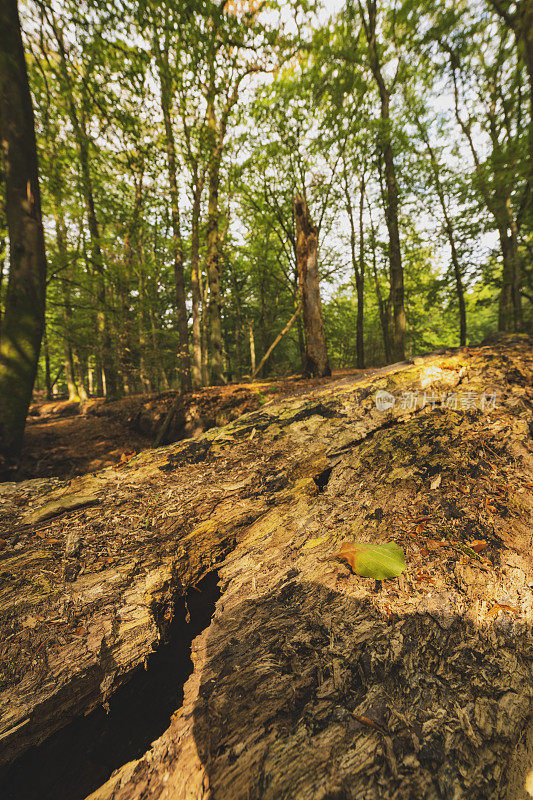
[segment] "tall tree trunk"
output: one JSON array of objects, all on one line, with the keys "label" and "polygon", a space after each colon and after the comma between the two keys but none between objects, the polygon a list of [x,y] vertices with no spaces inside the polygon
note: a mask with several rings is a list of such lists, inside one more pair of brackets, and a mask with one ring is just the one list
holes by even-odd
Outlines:
[{"label": "tall tree trunk", "polygon": [[163,364],[159,345],[158,341],[157,332],[154,315],[154,310],[150,304],[148,311],[150,319],[150,325],[152,345],[152,349],[159,376],[159,388],[163,387],[163,390],[170,390],[170,385]]},{"label": "tall tree trunk", "polygon": [[61,287],[63,302],[64,340],[64,356],[65,374],[70,401],[85,399],[87,398],[82,382],[79,392],[76,382],[75,362],[72,347],[72,336],[73,330],[69,278],[65,222],[60,204],[61,198],[59,190],[56,199],[56,213],[55,217],[56,243],[61,276]]},{"label": "tall tree trunk", "polygon": [[129,394],[132,389],[131,358],[130,333],[128,298],[128,288],[123,275],[116,276],[116,311],[117,321],[116,332],[117,354],[117,379],[119,383],[122,394]]},{"label": "tall tree trunk", "polygon": [[3,298],[4,276],[6,265],[6,259],[8,247],[8,236],[5,199],[5,182],[4,155],[3,150],[0,146],[0,340],[1,338],[3,306]]},{"label": "tall tree trunk", "polygon": [[[87,370],[88,388],[89,396],[94,396],[95,388],[96,385],[95,380],[95,368],[92,362],[91,356],[88,356]],[[96,387],[99,395],[98,387]]]},{"label": "tall tree trunk", "polygon": [[364,174],[361,178],[359,213],[359,256],[356,252],[356,232],[353,205],[348,185],[347,174],[345,164],[344,179],[344,187],[346,204],[350,225],[350,242],[352,262],[356,286],[357,306],[356,333],[356,362],[359,369],[364,369],[364,271],[365,267],[364,260],[364,230],[363,221],[365,190],[365,181]]},{"label": "tall tree trunk", "polygon": [[64,343],[64,367],[68,393],[69,401],[79,401],[79,396],[74,378],[74,373],[71,349],[69,344],[66,340]]},{"label": "tall tree trunk", "polygon": [[382,331],[385,359],[386,363],[392,362],[392,349],[390,333],[390,294],[387,301],[383,300],[377,269],[376,246],[376,238],[374,224],[370,204],[369,206],[367,197],[367,204],[369,212],[371,235],[372,265],[375,288]]},{"label": "tall tree trunk", "polygon": [[207,274],[209,286],[209,325],[211,382],[216,385],[224,384],[222,356],[222,335],[221,312],[222,304],[220,283],[221,279],[219,220],[220,214],[218,197],[219,193],[220,179],[221,156],[218,144],[218,134],[214,109],[214,101],[211,97],[208,102],[208,110],[207,115],[211,147],[208,181],[207,261]]},{"label": "tall tree trunk", "polygon": [[86,382],[87,370],[86,368],[87,364],[82,362],[75,346],[71,344],[70,347],[72,358],[74,377],[79,398],[82,403],[86,402],[88,398],[88,387]]},{"label": "tall tree trunk", "polygon": [[498,330],[506,332],[521,329],[521,300],[519,272],[519,260],[517,230],[505,223],[499,223],[498,230],[503,260],[502,277],[502,283],[500,292],[499,307]]},{"label": "tall tree trunk", "polygon": [[498,330],[503,332],[520,331],[522,327],[521,288],[521,270],[520,255],[518,249],[518,230],[515,217],[512,210],[510,197],[507,192],[492,199],[489,208],[494,216],[498,231],[502,256],[502,269],[501,286],[499,302]]},{"label": "tall tree trunk", "polygon": [[403,360],[405,356],[406,317],[404,303],[404,281],[400,242],[398,213],[399,205],[399,196],[391,134],[390,97],[382,71],[376,35],[377,0],[367,0],[367,17],[360,2],[359,6],[367,41],[370,67],[378,89],[380,100],[381,127],[378,144],[383,158],[386,190],[385,197],[385,216],[389,239],[389,253],[390,287],[394,323],[393,334],[394,356],[397,361]]},{"label": "tall tree trunk", "polygon": [[317,230],[311,223],[305,199],[297,195],[294,199],[294,211],[296,230],[296,255],[300,289],[301,294],[306,345],[306,361],[303,374],[310,376],[323,377],[331,374],[328,357],[320,296],[318,268],[318,249]]},{"label": "tall tree trunk", "polygon": [[359,268],[356,274],[357,306],[356,336],[357,356],[357,367],[363,370],[365,366],[364,347],[364,289],[365,267],[364,230],[364,221],[363,217],[364,213],[365,179],[364,174],[361,179],[360,192],[359,221]]},{"label": "tall tree trunk", "polygon": [[451,254],[451,258],[454,274],[459,311],[460,337],[460,345],[465,347],[467,335],[466,307],[462,277],[453,229],[451,221],[448,216],[446,211],[446,216],[445,223],[447,236],[450,246]]},{"label": "tall tree trunk", "polygon": [[80,128],[78,143],[84,196],[90,237],[91,257],[91,267],[96,278],[97,323],[99,372],[101,375],[102,393],[111,398],[117,395],[117,386],[107,314],[107,289],[105,281],[103,257],[100,241],[100,228],[95,208],[92,179],[90,172],[88,143],[84,133]]},{"label": "tall tree trunk", "polygon": [[47,330],[46,319],[43,334],[43,344],[45,368],[45,384],[46,400],[52,400],[52,387],[51,372],[49,348]]},{"label": "tall tree trunk", "polygon": [[146,337],[144,321],[145,295],[145,275],[144,270],[145,256],[142,238],[142,220],[141,215],[143,204],[144,159],[141,155],[137,174],[133,173],[135,192],[134,204],[130,221],[124,239],[124,276],[119,278],[118,283],[119,304],[121,320],[118,331],[118,339],[120,343],[119,354],[119,368],[124,387],[127,393],[132,383],[132,346],[128,316],[129,306],[127,299],[127,287],[136,272],[138,280],[139,304],[139,319],[138,336],[139,340],[140,378],[143,390],[147,391],[144,359],[146,347]]},{"label": "tall tree trunk", "polygon": [[236,274],[232,264],[230,262],[230,267],[232,291],[233,305],[235,317],[234,336],[235,360],[234,379],[239,379],[242,374],[242,348],[243,316],[241,292]]},{"label": "tall tree trunk", "polygon": [[[454,89],[455,117],[469,144],[481,192],[487,208],[493,216],[499,233],[503,261],[502,280],[499,304],[499,331],[521,330],[522,325],[521,302],[521,267],[518,249],[518,228],[515,215],[512,208],[510,188],[499,184],[495,192],[487,185],[485,173],[474,144],[470,124],[462,119],[459,107],[459,91],[457,81],[458,58],[451,48],[446,48],[450,58]],[[494,127],[494,117],[492,117],[490,127],[493,151],[498,151],[500,146]],[[511,231],[510,237],[507,230]]]},{"label": "tall tree trunk", "polygon": [[147,347],[145,321],[145,284],[144,271],[141,266],[139,270],[138,290],[139,294],[138,319],[139,358],[139,376],[143,393],[147,393],[151,391],[151,386],[146,363],[146,357]]},{"label": "tall tree trunk", "polygon": [[253,327],[253,324],[251,320],[248,321],[249,331],[249,341],[250,353],[251,375],[253,376],[256,371],[256,362],[255,343]]},{"label": "tall tree trunk", "polygon": [[54,20],[54,31],[59,50],[61,74],[67,99],[68,111],[78,149],[82,187],[90,236],[91,266],[96,277],[97,291],[96,295],[97,309],[98,357],[101,366],[102,380],[98,379],[99,384],[105,384],[105,395],[111,398],[116,397],[118,393],[117,376],[112,342],[109,327],[107,300],[107,291],[101,242],[100,227],[95,205],[93,183],[90,166],[90,145],[85,116],[86,112],[83,99],[80,109],[77,109],[74,94],[62,32]]},{"label": "tall tree trunk", "polygon": [[516,42],[527,71],[530,103],[529,134],[528,138],[529,148],[529,156],[527,168],[527,176],[530,208],[533,204],[533,0],[518,0],[516,13],[511,13],[506,2],[501,0],[489,0],[496,11],[515,34]]},{"label": "tall tree trunk", "polygon": [[181,389],[185,392],[190,392],[192,388],[189,346],[188,324],[183,263],[183,250],[181,233],[179,203],[179,192],[177,178],[177,164],[176,149],[173,128],[171,105],[172,99],[171,81],[168,65],[165,61],[159,45],[157,34],[155,38],[157,52],[161,94],[161,104],[165,129],[167,160],[171,205],[172,232],[175,285],[175,297],[178,325],[179,347],[179,372]]},{"label": "tall tree trunk", "polygon": [[521,26],[524,51],[524,59],[528,75],[530,102],[529,146],[529,167],[528,174],[530,198],[530,204],[533,204],[533,0],[522,0],[521,8],[522,16],[522,24]]},{"label": "tall tree trunk", "polygon": [[16,0],[0,0],[0,137],[6,173],[6,212],[10,249],[10,267],[0,348],[0,472],[7,474],[17,464],[21,450],[27,413],[35,379],[44,324],[46,280],[46,261],[38,173],[38,166],[33,111]]},{"label": "tall tree trunk", "polygon": [[[517,221],[512,209],[511,198],[508,196],[506,200],[506,209],[508,217],[508,224],[510,232],[510,236],[513,266],[513,280],[512,293],[513,307],[514,327],[516,331],[521,331],[523,327],[522,310],[522,267],[518,241],[519,234]],[[533,30],[531,33],[533,37]]]},{"label": "tall tree trunk", "polygon": [[394,325],[393,330],[393,336],[394,356],[397,361],[403,360],[405,356],[405,345],[406,319],[404,303],[404,282],[399,233],[398,218],[398,193],[395,172],[395,168],[390,141],[385,144],[383,151],[385,166],[385,178],[387,190],[387,203],[385,212],[387,227],[389,235],[389,255],[391,295]]},{"label": "tall tree trunk", "polygon": [[193,351],[192,366],[192,382],[195,389],[203,385],[202,372],[201,316],[200,312],[201,300],[200,277],[200,238],[199,233],[201,198],[203,184],[196,175],[193,188],[193,203],[191,225],[191,275],[192,297],[192,347]]},{"label": "tall tree trunk", "polygon": [[200,268],[198,274],[199,288],[201,300],[201,311],[200,315],[201,329],[201,353],[202,385],[206,386],[209,382],[209,324],[207,302],[207,293],[206,282]]},{"label": "tall tree trunk", "polygon": [[417,125],[429,155],[434,179],[435,187],[444,217],[444,229],[449,243],[457,296],[459,311],[460,339],[460,346],[466,346],[467,331],[466,309],[461,267],[460,266],[452,220],[449,215],[444,188],[441,181],[440,174],[440,167],[434,150],[430,142],[428,134],[420,120],[417,118]]}]

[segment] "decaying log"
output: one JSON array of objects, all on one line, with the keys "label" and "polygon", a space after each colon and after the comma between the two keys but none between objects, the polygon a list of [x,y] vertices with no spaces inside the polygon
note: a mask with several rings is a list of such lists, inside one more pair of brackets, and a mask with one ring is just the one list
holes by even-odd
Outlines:
[{"label": "decaying log", "polygon": [[[531,417],[532,349],[528,337],[514,337],[489,346],[435,355],[385,370],[370,379],[343,379],[284,403],[276,402],[198,438],[140,454],[122,466],[64,483],[47,481],[3,485],[1,499],[0,763],[4,765],[71,719],[104,702],[158,644],[175,597],[214,568],[219,570],[221,593],[211,625],[193,642],[194,671],[168,728],[143,757],[122,767],[91,797],[95,800],[210,798],[347,798],[359,800],[421,798],[522,800],[532,753],[527,737],[533,694],[533,562]],[[335,556],[343,540],[396,542],[406,550],[407,572],[383,583],[356,576]],[[379,412],[374,399],[380,389],[395,395],[393,408]],[[55,516],[35,522],[37,510],[61,500]],[[90,505],[76,507],[75,496],[98,498]]]}]

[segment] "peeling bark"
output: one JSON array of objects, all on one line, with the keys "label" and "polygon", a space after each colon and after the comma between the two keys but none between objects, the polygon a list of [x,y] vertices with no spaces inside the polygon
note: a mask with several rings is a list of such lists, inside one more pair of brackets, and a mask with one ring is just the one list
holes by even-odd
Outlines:
[{"label": "peeling bark", "polygon": [[[0,762],[4,765],[74,717],[104,701],[158,643],[172,599],[217,567],[222,591],[211,625],[193,642],[194,673],[185,686],[184,703],[169,720],[169,728],[143,757],[125,765],[91,796],[94,800],[205,798],[519,798],[506,792],[511,763],[516,785],[524,787],[526,758],[514,765],[531,709],[533,676],[531,520],[533,463],[529,433],[533,358],[530,339],[519,336],[477,349],[452,351],[384,369],[371,378],[344,378],[285,402],[274,402],[202,437],[141,454],[122,466],[64,483],[43,480],[3,486],[0,497],[4,547],[0,550],[1,690]],[[345,539],[398,542],[406,551],[407,572],[377,587],[372,579],[356,577],[334,556]],[[427,405],[414,409],[399,401],[387,412],[377,411],[374,394],[381,389],[399,396],[417,390]],[[60,498],[71,510],[30,526],[29,515]],[[498,392],[497,408],[466,408],[483,390]],[[97,504],[77,509],[71,495],[95,496]],[[439,405],[441,394],[463,398],[456,409]],[[471,547],[477,540],[487,544],[479,553]]]},{"label": "peeling bark", "polygon": [[296,261],[301,297],[305,335],[305,354],[304,375],[322,377],[331,375],[331,371],[328,358],[321,303],[318,269],[318,232],[311,222],[306,202],[303,197],[298,196],[294,197],[294,212],[296,232]]}]

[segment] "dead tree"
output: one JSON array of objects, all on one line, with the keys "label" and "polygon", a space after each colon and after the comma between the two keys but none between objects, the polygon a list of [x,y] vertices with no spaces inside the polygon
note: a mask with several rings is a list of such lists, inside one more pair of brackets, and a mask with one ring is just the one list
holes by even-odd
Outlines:
[{"label": "dead tree", "polygon": [[297,195],[294,199],[294,211],[296,231],[296,256],[297,270],[302,301],[304,326],[306,346],[306,362],[304,366],[304,374],[308,376],[324,377],[331,374],[328,357],[320,296],[320,291],[318,269],[318,239],[317,230],[311,223],[305,199]]}]

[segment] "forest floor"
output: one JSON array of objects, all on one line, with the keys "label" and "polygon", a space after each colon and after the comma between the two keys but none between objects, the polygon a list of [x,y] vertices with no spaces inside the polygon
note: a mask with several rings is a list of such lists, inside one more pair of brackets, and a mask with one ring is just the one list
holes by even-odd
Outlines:
[{"label": "forest floor", "polygon": [[[59,477],[70,478],[91,472],[126,461],[133,455],[153,446],[154,440],[176,398],[175,392],[168,392],[129,396],[113,402],[106,402],[104,398],[93,398],[84,404],[59,398],[51,401],[36,399],[32,404],[26,429],[24,452],[18,475],[18,479]],[[373,374],[375,369],[361,370],[346,369],[334,371],[332,377],[311,380],[296,376],[277,380],[234,383],[221,387],[207,387],[182,398],[176,407],[164,444],[199,435],[213,427],[226,424],[243,414],[257,409],[273,400],[295,397],[310,389],[347,377],[361,377]]]}]

